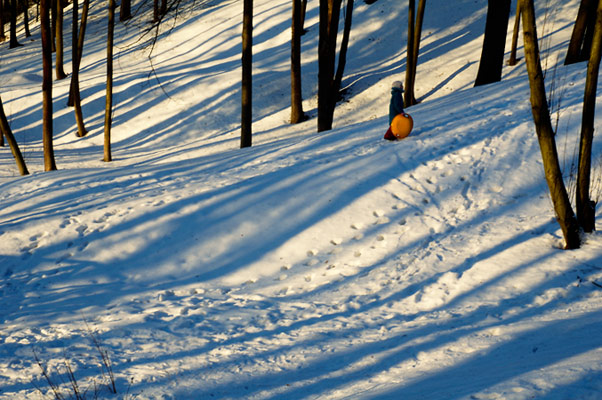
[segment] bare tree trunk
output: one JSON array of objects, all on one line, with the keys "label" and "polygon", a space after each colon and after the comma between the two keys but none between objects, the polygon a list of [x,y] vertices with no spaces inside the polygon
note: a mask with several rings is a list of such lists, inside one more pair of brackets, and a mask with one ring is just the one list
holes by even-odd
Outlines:
[{"label": "bare tree trunk", "polygon": [[9,48],[14,48],[22,46],[17,39],[16,27],[17,13],[17,0],[10,0],[10,41]]},{"label": "bare tree trunk", "polygon": [[153,18],[152,22],[154,23],[158,22],[160,18],[159,15],[159,0],[153,0]]},{"label": "bare tree trunk", "polygon": [[64,54],[63,31],[64,11],[63,0],[55,0],[57,6],[57,10],[56,33],[56,61],[55,59],[56,67],[56,79],[61,80],[67,77],[66,73],[64,71]]},{"label": "bare tree trunk", "polygon": [[599,0],[581,0],[581,1],[568,49],[565,61],[565,65],[567,65],[586,60],[589,56],[588,47],[586,37],[586,31],[593,31],[595,22],[596,6]]},{"label": "bare tree trunk", "polygon": [[578,223],[572,209],[564,183],[559,163],[555,139],[548,108],[538,47],[533,0],[522,0],[521,10],[523,21],[525,56],[530,83],[532,112],[544,165],[545,175],[557,218],[565,239],[567,249],[572,249],[580,247],[580,232]]},{"label": "bare tree trunk", "polygon": [[112,161],[111,146],[112,105],[113,85],[113,50],[114,32],[115,0],[109,0],[108,9],[108,26],[107,49],[107,68],[106,91],[105,113],[104,126],[104,156],[103,161],[108,162]]},{"label": "bare tree trunk", "polygon": [[5,31],[4,26],[5,22],[4,15],[4,0],[0,0],[0,42],[4,42],[6,39]]},{"label": "bare tree trunk", "polygon": [[72,36],[72,74],[71,87],[73,90],[74,109],[77,127],[78,128],[77,135],[79,137],[85,136],[87,132],[84,124],[79,87],[79,63],[80,57],[78,51],[78,0],[73,0]]},{"label": "bare tree trunk", "polygon": [[8,142],[20,173],[22,175],[28,175],[29,173],[26,164],[18,146],[18,144],[14,137],[3,108],[3,104],[0,98],[0,136],[6,137],[7,141]]},{"label": "bare tree trunk", "polygon": [[488,0],[488,7],[484,39],[477,77],[475,81],[475,86],[478,86],[500,81],[503,67],[504,52],[510,11],[511,0]]},{"label": "bare tree trunk", "polygon": [[307,1],[309,0],[302,0],[301,3],[301,20],[300,27],[301,31],[300,34],[303,35],[307,32],[306,31],[304,27],[305,25],[306,12],[307,6]]},{"label": "bare tree trunk", "polygon": [[577,199],[576,203],[577,217],[580,225],[585,232],[593,232],[595,229],[595,204],[590,197],[591,159],[593,138],[594,136],[594,121],[596,96],[601,55],[602,29],[602,1],[598,3],[595,26],[592,43],[590,57],[588,64],[583,107],[579,159],[577,185]]},{"label": "bare tree trunk", "polygon": [[[426,3],[426,0],[419,0],[418,7],[416,14],[415,20],[408,24],[408,35],[412,35],[412,39],[408,41],[407,63],[406,72],[404,98],[404,106],[407,107],[418,103],[415,97],[415,82],[420,44],[422,28]],[[415,5],[413,0],[411,6],[412,9],[408,16],[414,18],[414,11]]]},{"label": "bare tree trunk", "polygon": [[[82,12],[81,23],[79,28],[79,32],[77,42],[77,54],[75,70],[77,70],[78,76],[79,74],[80,66],[83,53],[85,33],[86,31],[87,19],[89,8],[89,4],[90,0],[84,0]],[[74,106],[74,85],[73,74],[72,77],[67,105],[71,107]],[[78,92],[79,90],[79,81],[78,83]],[[81,101],[81,92],[79,95]]]},{"label": "bare tree trunk", "polygon": [[53,0],[41,0],[40,11],[40,20],[42,44],[43,68],[43,82],[42,86],[43,102],[43,137],[44,159],[45,171],[56,170],[53,146],[53,127],[52,82],[52,34],[49,17],[51,5],[49,3]]},{"label": "bare tree trunk", "polygon": [[354,0],[348,0],[347,3],[345,16],[343,36],[341,42],[341,46],[339,54],[337,69],[334,78],[333,89],[338,100],[340,97],[340,91],[342,79],[344,74],[344,70],[346,65],[346,61],[351,29],[352,23],[352,18],[354,6]]},{"label": "bare tree trunk", "polygon": [[416,11],[415,0],[409,0],[408,7],[408,29],[407,36],[406,59],[406,67],[404,99],[404,107],[408,107],[415,104],[416,100],[414,98],[412,82],[412,77],[414,74],[415,67],[413,63],[415,58],[414,57],[413,52],[415,48],[414,43],[415,37],[414,33],[415,29],[415,15]]},{"label": "bare tree trunk", "polygon": [[132,18],[131,11],[131,0],[122,0],[120,8],[120,21],[123,22],[128,20]]},{"label": "bare tree trunk", "polygon": [[240,148],[250,147],[252,144],[252,55],[253,33],[253,0],[244,0],[243,9],[242,51],[242,94],[241,117],[241,139]]},{"label": "bare tree trunk", "polygon": [[518,0],[517,5],[514,25],[513,32],[511,48],[510,56],[508,61],[508,65],[513,66],[517,64],[518,60],[516,55],[517,51],[518,40],[520,28],[520,19],[521,11],[520,13],[521,2],[522,1]]},{"label": "bare tree trunk", "polygon": [[29,5],[28,0],[24,0],[22,3],[23,9],[23,20],[24,24],[25,36],[27,38],[31,36],[31,35],[29,27]]},{"label": "bare tree trunk", "polygon": [[318,54],[319,58],[318,85],[318,113],[317,124],[318,132],[324,131],[332,129],[333,119],[337,96],[333,89],[335,69],[336,47],[341,0],[320,0],[319,45]]},{"label": "bare tree trunk", "polygon": [[293,0],[292,5],[292,23],[291,30],[292,34],[291,45],[291,124],[295,124],[304,121],[305,117],[302,104],[301,65],[301,39],[302,23],[301,19],[302,15],[301,4],[301,0]]}]

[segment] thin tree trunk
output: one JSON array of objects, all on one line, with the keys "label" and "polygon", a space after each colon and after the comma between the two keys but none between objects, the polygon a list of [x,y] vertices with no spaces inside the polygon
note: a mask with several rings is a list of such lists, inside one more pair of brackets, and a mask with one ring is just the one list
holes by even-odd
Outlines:
[{"label": "thin tree trunk", "polygon": [[475,82],[475,86],[478,86],[500,81],[501,79],[504,60],[504,53],[510,10],[511,0],[488,0],[488,7],[484,39],[483,44],[478,73]]},{"label": "thin tree trunk", "polygon": [[61,80],[67,77],[64,71],[64,66],[63,68],[64,60],[63,27],[64,13],[63,0],[55,0],[57,8],[57,12],[56,14],[57,18],[56,25],[56,61],[55,59],[56,67],[56,79]]},{"label": "thin tree trunk", "polygon": [[573,29],[565,61],[565,65],[567,65],[586,60],[589,56],[589,53],[584,52],[586,32],[588,29],[593,31],[593,23],[595,23],[596,4],[598,3],[598,0],[581,0],[576,20]]},{"label": "thin tree trunk", "polygon": [[577,185],[577,199],[576,203],[577,217],[580,225],[585,232],[591,232],[595,230],[595,202],[591,201],[590,194],[591,162],[592,146],[594,134],[594,125],[595,107],[599,70],[601,57],[602,27],[602,0],[598,5],[596,15],[596,19],[590,56],[588,64],[584,97],[580,143]]},{"label": "thin tree trunk", "polygon": [[81,137],[85,136],[87,132],[84,124],[79,87],[79,63],[80,57],[78,51],[78,0],[73,0],[72,36],[72,74],[71,87],[73,90],[74,109],[76,122],[78,130],[77,131],[77,136]]},{"label": "thin tree trunk", "polygon": [[291,52],[291,124],[301,123],[305,118],[302,104],[301,65],[301,30],[302,32],[301,19],[301,0],[294,0],[292,1]]},{"label": "thin tree trunk", "polygon": [[49,3],[53,0],[41,0],[40,11],[40,20],[42,44],[43,68],[43,82],[42,86],[43,102],[43,137],[44,159],[45,171],[56,170],[53,146],[53,122],[52,118],[53,114],[52,95],[52,33],[50,23],[50,10],[51,6]]},{"label": "thin tree trunk", "polygon": [[[89,9],[89,4],[90,0],[84,0],[82,11],[81,21],[79,29],[77,48],[77,56],[75,69],[79,72],[81,64],[82,54],[83,56],[84,41],[86,29],[88,13]],[[70,86],[68,101],[67,105],[70,107],[74,106],[74,87],[73,74],[72,79]],[[79,81],[78,83],[78,92],[79,90]],[[81,97],[81,91],[79,95]]]},{"label": "thin tree trunk", "polygon": [[318,113],[317,124],[318,132],[324,131],[332,129],[333,119],[337,96],[333,89],[335,69],[336,47],[341,0],[320,0],[319,45],[318,54],[319,58],[318,85]]},{"label": "thin tree trunk", "polygon": [[131,9],[131,0],[122,0],[120,8],[120,21],[123,22],[128,20],[132,18]]},{"label": "thin tree trunk", "polygon": [[30,30],[29,27],[29,5],[28,0],[24,0],[22,3],[24,9],[23,10],[23,20],[24,24],[25,36],[27,38],[31,36]]},{"label": "thin tree trunk", "polygon": [[405,86],[404,97],[404,107],[408,107],[416,103],[413,97],[412,77],[416,68],[414,64],[414,41],[415,37],[414,33],[415,29],[415,15],[416,9],[415,4],[415,0],[409,0],[408,7],[408,26],[407,39],[406,62]]},{"label": "thin tree trunk", "polygon": [[17,13],[17,0],[10,0],[10,41],[9,48],[14,48],[22,46],[17,39],[16,27]]},{"label": "thin tree trunk", "polygon": [[108,9],[108,26],[107,49],[107,68],[106,91],[105,113],[104,124],[104,156],[103,160],[106,162],[112,161],[111,146],[112,105],[113,85],[113,50],[114,32],[115,0],[109,0]]},{"label": "thin tree trunk", "polygon": [[334,79],[333,88],[334,92],[337,97],[337,101],[340,97],[340,92],[342,80],[344,74],[344,70],[346,65],[346,61],[351,29],[352,23],[352,18],[354,6],[354,0],[348,0],[346,10],[345,16],[343,36],[341,42],[341,46],[339,54],[337,69],[335,75]]},{"label": "thin tree trunk", "polygon": [[0,42],[4,42],[6,39],[5,31],[4,26],[5,22],[4,15],[4,0],[0,0]]},{"label": "thin tree trunk", "polygon": [[543,161],[546,180],[549,188],[557,219],[564,235],[567,249],[574,249],[580,247],[580,232],[578,223],[572,209],[563,179],[559,163],[555,139],[548,108],[538,47],[533,0],[522,0],[521,10],[523,22],[525,56],[530,83],[532,112]]},{"label": "thin tree trunk", "polygon": [[159,0],[153,0],[153,18],[152,22],[155,23],[159,21]]},{"label": "thin tree trunk", "polygon": [[3,106],[1,99],[0,100],[0,136],[6,138],[16,162],[18,168],[21,175],[28,175],[29,173],[25,162],[21,152],[15,139],[11,129],[4,111]]},{"label": "thin tree trunk", "polygon": [[301,3],[301,24],[300,22],[301,35],[304,35],[306,32],[305,27],[304,29],[306,16],[307,2],[309,0],[302,0]]},{"label": "thin tree trunk", "polygon": [[518,40],[520,28],[520,19],[521,11],[520,13],[521,2],[522,1],[518,0],[517,5],[513,33],[512,39],[510,56],[508,61],[508,65],[513,66],[517,64],[518,60],[516,55],[517,51]]},{"label": "thin tree trunk", "polygon": [[253,0],[244,0],[243,7],[242,53],[242,89],[241,122],[241,137],[240,148],[252,147],[252,55],[253,33]]},{"label": "thin tree trunk", "polygon": [[[415,82],[417,70],[417,65],[420,46],[422,28],[424,17],[426,2],[426,0],[419,0],[415,21],[409,25],[408,34],[413,36],[411,41],[408,44],[409,47],[411,42],[412,49],[408,55],[412,59],[406,70],[406,79],[404,97],[404,106],[408,107],[418,103],[415,97]],[[409,30],[411,25],[412,33]],[[413,3],[411,7],[415,7]]]}]

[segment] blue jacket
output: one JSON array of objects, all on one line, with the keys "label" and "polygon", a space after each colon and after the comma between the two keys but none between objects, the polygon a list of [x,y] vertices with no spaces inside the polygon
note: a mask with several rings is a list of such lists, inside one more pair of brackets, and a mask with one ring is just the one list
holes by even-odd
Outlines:
[{"label": "blue jacket", "polygon": [[389,111],[389,123],[390,125],[395,116],[404,112],[403,107],[403,98],[402,96],[403,90],[399,88],[392,88],[391,93],[391,97]]}]

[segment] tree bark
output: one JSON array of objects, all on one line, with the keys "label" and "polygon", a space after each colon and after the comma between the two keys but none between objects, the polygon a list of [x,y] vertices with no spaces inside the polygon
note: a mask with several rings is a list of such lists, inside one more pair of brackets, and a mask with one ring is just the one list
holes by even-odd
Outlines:
[{"label": "tree bark", "polygon": [[28,175],[29,173],[26,164],[18,146],[18,144],[14,137],[3,108],[3,104],[0,98],[0,136],[6,137],[8,143],[10,147],[18,168],[21,175]]},{"label": "tree bark", "polygon": [[242,94],[241,117],[241,139],[240,148],[250,147],[252,144],[252,60],[253,28],[253,0],[244,0],[243,9],[242,53]]},{"label": "tree bark", "polygon": [[23,45],[17,41],[16,24],[17,16],[17,0],[10,0],[10,39],[9,48],[15,48]]},{"label": "tree bark", "polygon": [[79,63],[80,57],[78,51],[78,0],[73,0],[72,36],[72,75],[71,86],[73,94],[74,110],[77,127],[77,136],[81,137],[85,136],[87,132],[84,124],[79,87]]},{"label": "tree bark", "polygon": [[302,104],[301,65],[301,48],[302,18],[301,0],[293,0],[292,4],[291,49],[291,124],[299,123],[305,120],[305,117]]},{"label": "tree bark", "polygon": [[[415,97],[415,82],[420,44],[422,28],[426,3],[426,0],[419,0],[418,7],[416,14],[415,20],[408,24],[408,35],[413,36],[408,41],[407,64],[405,81],[404,102],[404,106],[407,107],[418,103]],[[409,17],[414,18],[414,12],[415,6],[414,1],[410,4],[411,10],[409,13]]]},{"label": "tree bark", "polygon": [[573,29],[565,61],[565,65],[569,65],[578,62],[587,60],[589,56],[586,31],[593,31],[595,22],[596,6],[599,0],[581,0],[576,20]]},{"label": "tree bark", "polygon": [[342,80],[344,74],[344,70],[346,65],[346,61],[352,23],[352,18],[354,6],[354,0],[348,0],[347,3],[344,24],[344,28],[338,60],[337,68],[334,79],[333,89],[336,96],[336,100],[340,100],[340,92]]},{"label": "tree bark", "polygon": [[517,5],[514,25],[513,32],[511,48],[510,56],[508,61],[508,65],[513,66],[517,64],[518,60],[516,55],[517,51],[518,40],[520,28],[520,16],[521,14],[520,9],[521,5],[521,1],[519,0]]},{"label": "tree bark", "polygon": [[22,3],[23,9],[23,20],[24,24],[25,36],[27,38],[31,36],[30,30],[29,27],[29,7],[28,0],[24,0]]},{"label": "tree bark", "polygon": [[337,95],[333,90],[335,69],[336,47],[341,0],[320,0],[320,9],[318,61],[319,66],[318,77],[318,111],[317,126],[318,132],[324,131],[332,129],[334,110],[336,103]]},{"label": "tree bark", "polygon": [[[79,73],[83,53],[84,43],[89,7],[90,0],[84,0],[82,11],[81,21],[77,41],[77,54],[75,70]],[[74,85],[73,74],[72,77],[67,105],[70,107],[74,106]],[[79,81],[78,83],[78,92],[79,90]],[[81,97],[81,91],[79,95]]]},{"label": "tree bark", "polygon": [[404,98],[404,107],[408,107],[416,103],[413,95],[412,76],[414,75],[415,67],[413,63],[415,58],[413,53],[415,48],[414,43],[415,37],[414,33],[415,31],[415,17],[416,9],[415,0],[409,0],[408,7],[408,27],[407,38],[406,61],[406,68]]},{"label": "tree bark", "polygon": [[576,208],[577,210],[577,218],[582,229],[587,233],[595,231],[595,204],[590,197],[591,159],[594,130],[595,105],[596,99],[599,69],[602,51],[602,1],[598,3],[596,15],[596,19],[590,56],[588,64],[584,97],[580,142],[579,162],[578,167]]},{"label": "tree bark", "polygon": [[52,95],[52,32],[50,24],[50,12],[51,4],[48,4],[53,0],[41,0],[40,9],[40,18],[43,64],[43,82],[42,86],[43,102],[43,137],[44,159],[45,171],[56,170],[53,146],[53,122],[52,118],[53,114]]},{"label": "tree bark", "polygon": [[5,31],[4,26],[5,22],[4,15],[4,0],[0,0],[0,42],[4,42],[6,39]]},{"label": "tree bark", "polygon": [[105,108],[104,129],[104,156],[103,161],[108,162],[112,161],[111,144],[112,107],[113,87],[113,52],[114,32],[115,0],[109,0],[108,9],[108,26],[107,49],[107,67],[106,90]]},{"label": "tree bark", "polygon": [[577,220],[573,212],[564,183],[559,163],[556,145],[547,102],[538,46],[533,0],[522,0],[521,9],[523,24],[525,55],[530,84],[532,112],[544,165],[545,175],[557,218],[565,239],[567,249],[574,249],[580,247],[580,232]]},{"label": "tree bark", "polygon": [[511,0],[488,0],[488,7],[484,39],[477,77],[475,81],[475,86],[478,86],[500,81],[501,80],[504,58],[504,52],[510,12]]},{"label": "tree bark", "polygon": [[56,3],[57,10],[56,17],[57,15],[56,26],[56,61],[55,59],[56,67],[56,79],[61,80],[67,77],[66,73],[64,71],[64,56],[63,31],[64,31],[63,27],[64,13],[63,0],[54,0]]},{"label": "tree bark", "polygon": [[132,18],[131,11],[131,0],[122,0],[120,8],[120,21],[123,22],[128,20]]}]

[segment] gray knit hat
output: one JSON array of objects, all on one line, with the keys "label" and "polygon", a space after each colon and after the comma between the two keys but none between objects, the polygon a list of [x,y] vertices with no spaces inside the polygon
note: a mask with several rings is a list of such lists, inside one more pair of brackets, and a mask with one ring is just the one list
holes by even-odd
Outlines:
[{"label": "gray knit hat", "polygon": [[402,90],[403,90],[403,83],[400,81],[394,81],[392,84],[392,88],[398,88]]}]

